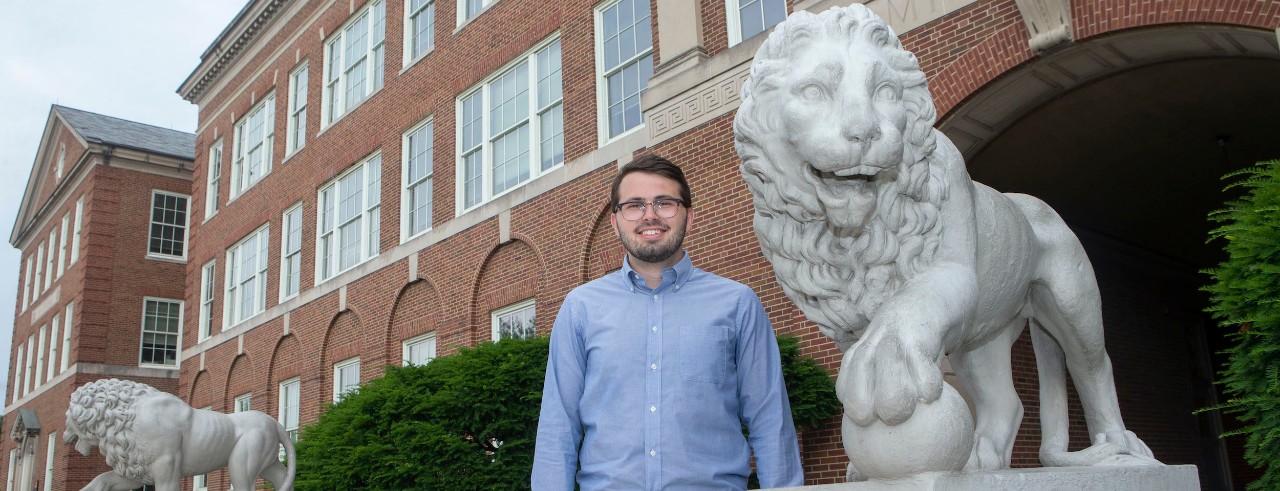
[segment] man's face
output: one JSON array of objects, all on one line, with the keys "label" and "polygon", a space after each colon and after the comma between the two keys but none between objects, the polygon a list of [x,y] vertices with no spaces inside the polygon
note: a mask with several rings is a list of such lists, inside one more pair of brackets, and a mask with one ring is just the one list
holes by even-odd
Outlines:
[{"label": "man's face", "polygon": [[[692,210],[681,205],[672,218],[659,218],[650,205],[640,219],[633,221],[625,219],[620,212],[613,212],[610,217],[612,225],[632,259],[667,267],[673,266],[683,257],[680,252],[687,227],[692,222]],[[620,203],[637,201],[648,203],[656,199],[681,199],[680,187],[677,182],[662,176],[640,172],[634,172],[624,177],[619,186],[618,198]]]}]

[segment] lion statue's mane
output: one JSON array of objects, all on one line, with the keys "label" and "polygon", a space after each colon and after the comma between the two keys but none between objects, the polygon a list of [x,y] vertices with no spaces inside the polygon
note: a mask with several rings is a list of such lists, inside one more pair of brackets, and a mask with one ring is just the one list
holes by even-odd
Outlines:
[{"label": "lion statue's mane", "polygon": [[156,456],[151,452],[137,452],[134,448],[136,442],[132,425],[136,415],[133,406],[138,399],[160,392],[152,387],[126,380],[108,379],[89,383],[77,390],[67,412],[67,427],[64,435],[70,442],[72,437],[86,437],[97,442],[100,452],[104,455],[109,466],[125,477],[149,484],[154,483],[147,468]]},{"label": "lion statue's mane", "polygon": [[[866,9],[834,9],[818,14],[798,10],[760,48],[742,90],[742,103],[734,123],[737,151],[743,159],[742,172],[753,195],[756,210],[754,226],[764,254],[773,265],[785,293],[802,309],[803,313],[844,350],[857,340],[882,301],[899,287],[901,283],[930,264],[940,241],[939,208],[947,193],[939,166],[930,165],[937,141],[933,130],[936,114],[924,75],[915,56],[904,50],[891,28]],[[873,181],[876,187],[876,212],[863,229],[851,233],[829,226],[829,216],[849,212],[847,202],[825,198],[816,189],[827,184],[801,166],[783,160],[769,143],[769,135],[783,132],[776,107],[786,95],[785,79],[795,53],[818,40],[877,44],[886,62],[899,73],[904,85],[903,100],[909,119],[905,133],[903,159],[894,170],[886,170]]]}]

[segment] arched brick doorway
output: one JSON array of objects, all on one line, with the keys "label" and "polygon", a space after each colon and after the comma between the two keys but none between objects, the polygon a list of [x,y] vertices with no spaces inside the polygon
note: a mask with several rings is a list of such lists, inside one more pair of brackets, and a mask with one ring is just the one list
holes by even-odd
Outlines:
[{"label": "arched brick doorway", "polygon": [[[1108,347],[1115,366],[1118,391],[1128,426],[1145,438],[1163,461],[1199,465],[1203,489],[1233,489],[1257,477],[1243,462],[1238,445],[1215,438],[1220,431],[1235,424],[1231,417],[1190,413],[1220,398],[1211,382],[1222,361],[1214,358],[1223,343],[1220,332],[1202,312],[1206,299],[1197,291],[1205,278],[1197,272],[1218,262],[1220,244],[1205,244],[1208,212],[1223,204],[1221,175],[1260,160],[1280,158],[1280,98],[1274,95],[1280,83],[1280,58],[1275,32],[1248,27],[1217,24],[1163,25],[1110,32],[1058,47],[997,76],[953,106],[938,124],[964,154],[972,177],[999,190],[1032,194],[1049,202],[1076,229],[1089,252],[1102,288]],[[1034,383],[1018,385],[1029,413],[1015,451],[1015,465],[1033,463],[1038,431]],[[1034,373],[1034,362],[1025,339],[1014,350],[1022,373]],[[1080,433],[1077,445],[1085,445],[1089,435]]]}]

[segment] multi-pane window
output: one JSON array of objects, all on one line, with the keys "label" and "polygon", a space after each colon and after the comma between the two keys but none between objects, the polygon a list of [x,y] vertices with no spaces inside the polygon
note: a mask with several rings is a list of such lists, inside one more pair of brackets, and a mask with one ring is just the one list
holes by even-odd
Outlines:
[{"label": "multi-pane window", "polygon": [[30,304],[33,298],[32,280],[32,276],[34,272],[33,263],[35,257],[29,254],[27,257],[24,276],[23,297],[23,310],[25,311],[27,306]]},{"label": "multi-pane window", "polygon": [[300,379],[294,378],[280,383],[279,400],[279,421],[285,429],[291,440],[296,442],[299,429],[300,385]]},{"label": "multi-pane window", "polygon": [[207,474],[201,474],[193,477],[193,487],[195,491],[207,491],[208,487]]},{"label": "multi-pane window", "polygon": [[56,179],[62,179],[64,172],[66,153],[66,148],[65,144],[60,144],[59,147],[55,176]]},{"label": "multi-pane window", "polygon": [[48,290],[52,284],[55,276],[55,258],[56,254],[57,230],[54,229],[50,231],[48,238],[48,248],[46,256],[46,263],[45,268],[46,274],[44,280],[44,289]]},{"label": "multi-pane window", "polygon": [[152,198],[149,244],[148,254],[152,255],[176,258],[185,258],[186,254],[185,243],[187,239],[188,213],[187,215],[188,197],[161,191],[153,191]]},{"label": "multi-pane window", "polygon": [[34,372],[34,355],[33,351],[35,346],[35,336],[33,333],[28,339],[26,346],[26,365],[25,374],[23,380],[24,381],[23,394],[25,395],[33,390],[32,379]]},{"label": "multi-pane window", "polygon": [[383,79],[385,24],[385,1],[374,0],[370,5],[354,14],[351,21],[346,25],[326,44],[325,51],[323,107],[324,124],[328,125],[350,111],[371,94],[382,87]]},{"label": "multi-pane window", "polygon": [[37,359],[35,366],[34,386],[38,387],[44,383],[45,379],[45,350],[47,341],[46,337],[47,333],[47,326],[40,326],[38,338],[38,346],[36,350]]},{"label": "multi-pane window", "polygon": [[25,357],[24,345],[20,344],[15,352],[17,356],[15,367],[16,373],[13,379],[14,385],[12,392],[12,403],[15,403],[23,395],[26,382],[24,378],[25,373],[24,369]]},{"label": "multi-pane window", "polygon": [[404,163],[402,181],[404,185],[402,192],[403,201],[402,208],[403,223],[402,236],[405,240],[432,228],[433,169],[433,121],[429,120],[410,130],[405,136],[403,145],[405,156],[401,159]]},{"label": "multi-pane window", "polygon": [[468,20],[482,12],[488,6],[499,0],[458,0],[458,15],[457,24],[461,25]]},{"label": "multi-pane window", "polygon": [[269,236],[269,226],[263,226],[229,249],[226,256],[226,262],[224,306],[224,326],[231,326],[239,323],[265,309]]},{"label": "multi-pane window", "polygon": [[318,281],[326,280],[379,254],[380,186],[381,158],[379,152],[374,155],[354,166],[322,187],[319,192],[317,256],[318,264]]},{"label": "multi-pane window", "polygon": [[434,46],[435,8],[435,0],[408,0],[406,12],[405,32],[408,38],[405,43],[405,66],[432,50]]},{"label": "multi-pane window", "polygon": [[564,159],[561,69],[561,44],[559,39],[553,39],[531,50],[472,90],[460,96],[458,102],[460,146],[458,165],[460,203],[458,213],[483,203],[529,180],[562,163]]},{"label": "multi-pane window", "polygon": [[600,68],[598,85],[602,127],[602,140],[608,140],[640,125],[644,121],[640,105],[640,97],[653,73],[652,32],[650,22],[650,6],[648,0],[620,0],[605,4],[597,10],[597,46]]},{"label": "multi-pane window", "polygon": [[424,365],[432,360],[436,357],[436,338],[434,333],[424,335],[416,337],[403,341],[403,363],[405,366],[414,365]]},{"label": "multi-pane window", "polygon": [[308,64],[304,63],[293,72],[290,77],[288,110],[289,116],[287,127],[286,154],[291,154],[304,147],[306,143],[306,127],[308,76],[309,71]]},{"label": "multi-pane window", "polygon": [[281,264],[280,297],[282,301],[298,294],[300,290],[301,252],[302,234],[302,206],[299,204],[292,207],[283,214]]},{"label": "multi-pane window", "polygon": [[47,438],[47,448],[44,475],[43,491],[50,491],[54,485],[54,468],[57,444],[57,432],[50,432]]},{"label": "multi-pane window", "polygon": [[334,387],[333,398],[334,402],[338,402],[345,394],[355,390],[359,387],[360,379],[360,359],[356,357],[338,363],[334,365]]},{"label": "multi-pane window", "polygon": [[729,42],[731,46],[761,33],[784,20],[787,14],[787,8],[785,0],[727,0]]},{"label": "multi-pane window", "polygon": [[496,310],[492,312],[492,340],[497,340],[513,338],[527,338],[535,335],[535,323],[536,305],[534,299],[530,299]]},{"label": "multi-pane window", "polygon": [[49,354],[47,360],[48,366],[46,374],[46,380],[51,379],[58,373],[57,369],[59,360],[59,344],[61,340],[59,334],[61,326],[61,318],[60,314],[55,314],[52,318],[50,326],[49,345]]},{"label": "multi-pane window", "polygon": [[145,299],[144,304],[140,358],[140,364],[147,365],[153,365],[176,366],[179,346],[179,337],[181,332],[182,306],[182,301],[156,299]]},{"label": "multi-pane window", "polygon": [[67,258],[69,239],[68,235],[70,224],[71,212],[69,211],[63,215],[59,229],[59,247],[57,273],[59,279],[65,271],[68,264]]},{"label": "multi-pane window", "polygon": [[45,244],[43,241],[37,246],[36,271],[33,289],[33,301],[45,290],[42,286],[44,284],[45,248]]},{"label": "multi-pane window", "polygon": [[75,214],[73,230],[73,236],[68,264],[74,264],[79,256],[83,223],[84,198],[83,194],[76,202]]},{"label": "multi-pane window", "polygon": [[68,303],[65,311],[64,322],[60,366],[60,371],[64,371],[68,369],[70,361],[70,356],[71,348],[74,305],[74,301]]},{"label": "multi-pane window", "polygon": [[222,171],[223,149],[223,143],[220,138],[210,147],[207,182],[205,212],[205,218],[206,220],[216,214],[218,210],[218,201]]},{"label": "multi-pane window", "polygon": [[274,143],[274,107],[275,97],[272,93],[251,110],[234,127],[234,157],[230,200],[242,194],[271,172]]},{"label": "multi-pane window", "polygon": [[216,273],[216,259],[210,261],[203,265],[201,271],[199,319],[198,330],[198,342],[206,339],[211,336],[212,314],[212,310],[216,285],[215,281]]},{"label": "multi-pane window", "polygon": [[246,412],[252,410],[252,393],[237,396],[234,400],[234,407],[233,412],[235,413]]}]

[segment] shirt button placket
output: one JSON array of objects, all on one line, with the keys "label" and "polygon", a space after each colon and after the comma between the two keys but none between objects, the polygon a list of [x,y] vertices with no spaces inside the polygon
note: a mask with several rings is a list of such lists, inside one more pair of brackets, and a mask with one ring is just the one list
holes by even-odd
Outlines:
[{"label": "shirt button placket", "polygon": [[644,448],[647,449],[646,482],[649,489],[657,489],[661,475],[661,460],[658,456],[658,446],[661,441],[662,430],[661,426],[662,422],[661,415],[657,415],[657,406],[661,399],[661,373],[657,371],[662,359],[662,332],[659,328],[662,318],[662,304],[660,295],[652,293],[647,312],[647,323],[650,327],[646,353],[649,369],[645,375],[645,399],[648,403],[648,416],[645,420]]}]

